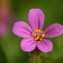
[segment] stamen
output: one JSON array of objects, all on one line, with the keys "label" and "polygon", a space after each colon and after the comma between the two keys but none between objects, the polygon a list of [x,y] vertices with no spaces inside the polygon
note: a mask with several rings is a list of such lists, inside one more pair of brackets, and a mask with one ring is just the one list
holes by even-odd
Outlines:
[{"label": "stamen", "polygon": [[33,32],[40,32],[40,30],[36,30]]},{"label": "stamen", "polygon": [[45,36],[46,35],[42,32],[44,31],[38,30],[34,30],[36,31],[32,32],[32,35],[36,41],[41,41]]},{"label": "stamen", "polygon": [[35,37],[36,35],[33,31],[32,35]]},{"label": "stamen", "polygon": [[40,38],[40,42],[42,39],[43,38]]},{"label": "stamen", "polygon": [[43,33],[43,31],[40,32]]},{"label": "stamen", "polygon": [[36,38],[39,39],[39,37]]},{"label": "stamen", "polygon": [[42,31],[40,30],[36,30],[33,32],[37,32],[42,33]]},{"label": "stamen", "polygon": [[45,34],[43,32],[42,37],[45,37]]},{"label": "stamen", "polygon": [[33,38],[37,41],[39,39],[35,38]]}]

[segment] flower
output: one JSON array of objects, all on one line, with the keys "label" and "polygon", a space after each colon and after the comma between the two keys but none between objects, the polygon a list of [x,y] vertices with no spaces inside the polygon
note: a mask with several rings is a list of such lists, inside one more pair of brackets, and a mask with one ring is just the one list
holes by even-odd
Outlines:
[{"label": "flower", "polygon": [[63,28],[62,25],[61,25],[57,23],[52,24],[49,26],[43,31],[42,31],[44,23],[44,15],[42,11],[38,8],[34,9],[32,9],[29,11],[28,18],[30,25],[30,26],[26,23],[24,21],[16,22],[13,27],[13,30],[12,30],[14,34],[15,34],[20,37],[25,38],[21,41],[20,45],[21,49],[26,52],[32,52],[32,51],[36,49],[34,48],[37,48],[41,51],[46,53],[51,51],[53,47],[53,45],[51,41],[46,39],[47,38],[53,38],[62,34],[63,29],[61,28]]},{"label": "flower", "polygon": [[7,24],[8,25],[9,16],[8,18],[9,15],[9,11],[8,8],[7,3],[4,3],[4,1],[1,1],[0,12],[0,35],[5,35],[7,32],[8,28]]},{"label": "flower", "polygon": [[[1,0],[0,9],[0,36],[8,35],[7,34],[7,32],[9,32],[10,25],[11,23],[11,26],[14,21],[18,20],[10,11],[10,2],[7,0]],[[13,22],[12,22],[12,21],[13,21]]]}]

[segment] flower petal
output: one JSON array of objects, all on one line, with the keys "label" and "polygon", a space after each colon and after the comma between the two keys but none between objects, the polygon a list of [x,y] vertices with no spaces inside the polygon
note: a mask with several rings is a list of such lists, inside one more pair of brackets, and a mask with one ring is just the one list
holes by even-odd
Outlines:
[{"label": "flower petal", "polygon": [[26,38],[25,40],[24,38],[20,44],[21,49],[26,52],[30,52],[33,51],[36,47],[36,42],[32,39],[34,38]]},{"label": "flower petal", "polygon": [[20,22],[16,22],[13,27],[13,33],[20,37],[25,38],[31,37],[31,34],[32,30],[30,26],[29,28],[29,25],[22,21]]},{"label": "flower petal", "polygon": [[6,24],[0,24],[0,35],[5,35],[7,32],[8,31],[7,26]]},{"label": "flower petal", "polygon": [[44,39],[42,42],[37,42],[37,46],[40,51],[41,49],[41,51],[46,53],[51,51],[53,47],[53,45],[51,41],[49,40]]},{"label": "flower petal", "polygon": [[28,17],[30,24],[33,29],[34,30],[38,29],[42,29],[44,22],[44,15],[42,11],[40,9],[36,8],[37,9],[31,9],[29,12]]},{"label": "flower petal", "polygon": [[44,32],[46,37],[50,37],[51,38],[61,35],[63,32],[63,26],[57,23],[56,23],[54,24],[53,24],[46,28]]}]

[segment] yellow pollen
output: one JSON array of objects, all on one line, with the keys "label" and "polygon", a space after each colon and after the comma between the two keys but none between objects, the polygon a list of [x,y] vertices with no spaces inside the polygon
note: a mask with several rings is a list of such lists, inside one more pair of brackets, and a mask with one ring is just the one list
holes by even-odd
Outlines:
[{"label": "yellow pollen", "polygon": [[33,31],[32,35],[35,37],[36,35]]},{"label": "yellow pollen", "polygon": [[39,41],[43,40],[44,36],[45,38],[45,33],[44,35],[43,31],[39,30],[34,30],[34,32],[32,32],[32,36],[34,37],[34,40]]},{"label": "yellow pollen", "polygon": [[40,32],[43,33],[43,31]]},{"label": "yellow pollen", "polygon": [[33,39],[37,40],[39,39],[35,38]]},{"label": "yellow pollen", "polygon": [[45,37],[45,34],[43,32],[42,37]]},{"label": "yellow pollen", "polygon": [[42,39],[43,38],[40,38],[40,42]]},{"label": "yellow pollen", "polygon": [[39,39],[39,37],[36,38]]},{"label": "yellow pollen", "polygon": [[39,32],[40,34],[41,30],[36,30],[33,32]]}]

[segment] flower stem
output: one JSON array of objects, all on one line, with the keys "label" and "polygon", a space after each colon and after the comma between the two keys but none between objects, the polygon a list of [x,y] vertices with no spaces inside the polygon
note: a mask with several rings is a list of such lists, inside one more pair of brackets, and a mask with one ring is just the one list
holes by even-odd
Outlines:
[{"label": "flower stem", "polygon": [[42,63],[42,58],[41,60],[40,55],[41,51],[36,48],[35,50],[29,53],[30,55],[30,59],[29,63]]},{"label": "flower stem", "polygon": [[37,55],[33,56],[30,58],[30,59],[29,63],[42,63],[42,58],[41,60],[40,56],[35,56]]}]

